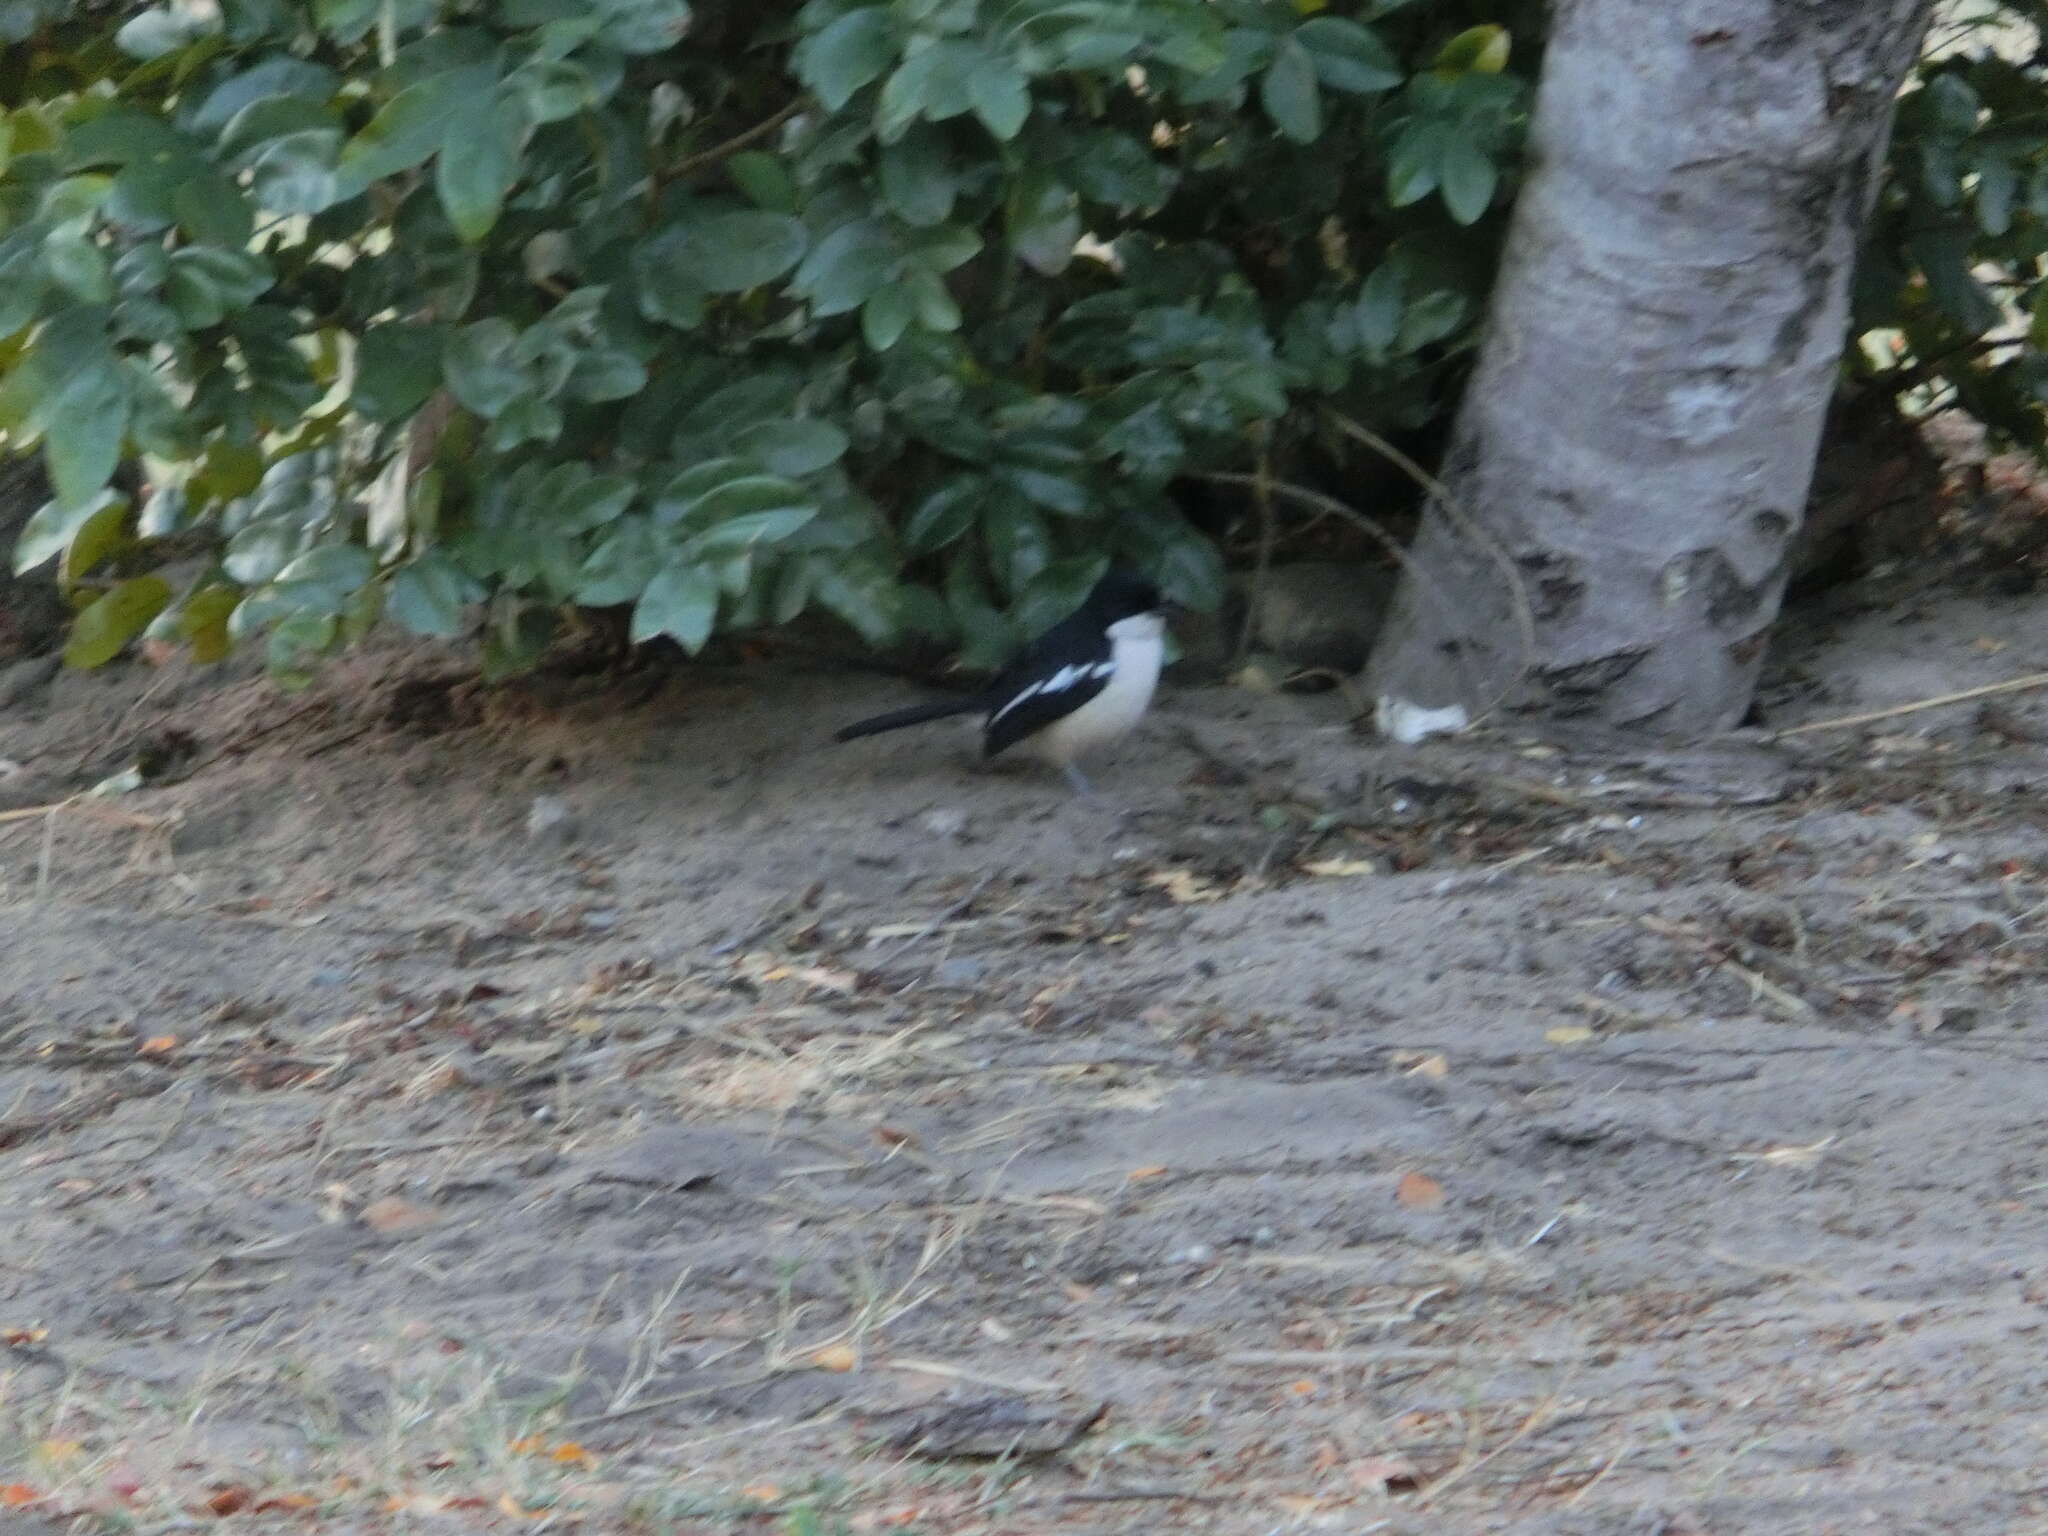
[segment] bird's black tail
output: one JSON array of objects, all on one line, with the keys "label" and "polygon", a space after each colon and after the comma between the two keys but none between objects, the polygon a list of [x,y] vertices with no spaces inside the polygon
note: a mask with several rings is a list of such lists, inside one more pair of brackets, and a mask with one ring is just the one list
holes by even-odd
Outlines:
[{"label": "bird's black tail", "polygon": [[903,709],[867,719],[842,728],[835,733],[834,739],[840,743],[941,718],[977,712],[986,708],[986,700],[978,695],[936,701]]}]

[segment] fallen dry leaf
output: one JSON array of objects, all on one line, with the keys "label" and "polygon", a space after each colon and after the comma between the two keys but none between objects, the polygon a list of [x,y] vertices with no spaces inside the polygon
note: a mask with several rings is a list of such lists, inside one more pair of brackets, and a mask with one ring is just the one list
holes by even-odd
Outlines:
[{"label": "fallen dry leaf", "polygon": [[1366,876],[1378,873],[1378,868],[1374,861],[1367,859],[1351,859],[1336,858],[1305,862],[1300,866],[1304,872],[1316,876],[1330,878],[1342,878]]},{"label": "fallen dry leaf", "polygon": [[436,1223],[441,1219],[440,1213],[434,1209],[418,1205],[397,1196],[388,1196],[364,1206],[359,1219],[374,1231],[387,1234],[418,1230]]},{"label": "fallen dry leaf", "polygon": [[827,1371],[841,1373],[849,1372],[855,1369],[859,1362],[858,1352],[852,1345],[843,1343],[820,1348],[810,1356],[811,1363],[818,1368]]},{"label": "fallen dry leaf", "polygon": [[138,1053],[146,1055],[164,1055],[174,1050],[178,1042],[176,1035],[164,1034],[147,1038],[138,1045]]},{"label": "fallen dry leaf", "polygon": [[38,1443],[37,1452],[43,1459],[60,1463],[76,1459],[83,1454],[84,1448],[81,1443],[73,1440],[53,1439],[45,1439]]},{"label": "fallen dry leaf", "polygon": [[205,1500],[205,1507],[215,1515],[225,1517],[247,1509],[253,1502],[253,1494],[246,1486],[231,1485],[214,1490]]},{"label": "fallen dry leaf", "polygon": [[1596,1037],[1596,1031],[1589,1026],[1579,1025],[1556,1026],[1545,1031],[1544,1040],[1554,1045],[1567,1046],[1589,1042]]},{"label": "fallen dry leaf", "polygon": [[1164,891],[1170,900],[1178,904],[1189,904],[1219,900],[1225,893],[1211,882],[1197,876],[1187,869],[1160,869],[1146,875],[1142,883]]},{"label": "fallen dry leaf", "polygon": [[757,1482],[746,1486],[740,1490],[740,1497],[750,1501],[764,1504],[778,1502],[783,1496],[783,1489],[778,1485],[768,1482]]},{"label": "fallen dry leaf", "polygon": [[37,1502],[43,1496],[30,1486],[19,1483],[0,1484],[0,1507],[20,1507]]},{"label": "fallen dry leaf", "polygon": [[1140,1182],[1158,1178],[1169,1172],[1168,1166],[1162,1164],[1143,1165],[1130,1171],[1126,1176],[1126,1182]]},{"label": "fallen dry leaf", "polygon": [[1391,1064],[1406,1075],[1417,1075],[1433,1080],[1441,1080],[1448,1075],[1448,1062],[1445,1054],[1414,1051],[1396,1051],[1391,1056]]},{"label": "fallen dry leaf", "polygon": [[913,1133],[885,1125],[875,1127],[874,1137],[884,1145],[894,1147],[908,1145],[915,1148],[918,1144],[918,1138]]},{"label": "fallen dry leaf", "polygon": [[857,972],[837,970],[813,966],[795,971],[796,978],[809,987],[843,996],[850,996],[858,990],[859,976]]},{"label": "fallen dry leaf", "polygon": [[45,1340],[49,1336],[46,1328],[0,1327],[0,1343],[13,1347],[33,1346]]},{"label": "fallen dry leaf", "polygon": [[317,1507],[320,1501],[314,1496],[304,1493],[289,1493],[265,1498],[252,1506],[250,1513],[257,1513],[306,1510]]},{"label": "fallen dry leaf", "polygon": [[1444,1203],[1445,1193],[1442,1185],[1437,1179],[1423,1172],[1412,1170],[1402,1175],[1396,1186],[1395,1197],[1399,1204],[1408,1209],[1434,1209]]},{"label": "fallen dry leaf", "polygon": [[1394,1454],[1365,1458],[1347,1467],[1347,1477],[1354,1487],[1376,1491],[1411,1491],[1418,1485],[1420,1474],[1418,1468],[1405,1456]]},{"label": "fallen dry leaf", "polygon": [[1829,1136],[1811,1144],[1777,1146],[1755,1154],[1734,1154],[1734,1160],[1756,1162],[1776,1167],[1805,1168],[1816,1165],[1836,1138]]},{"label": "fallen dry leaf", "polygon": [[529,1510],[520,1505],[510,1493],[502,1493],[495,1502],[496,1510],[508,1518],[526,1520],[536,1518],[537,1512]]}]

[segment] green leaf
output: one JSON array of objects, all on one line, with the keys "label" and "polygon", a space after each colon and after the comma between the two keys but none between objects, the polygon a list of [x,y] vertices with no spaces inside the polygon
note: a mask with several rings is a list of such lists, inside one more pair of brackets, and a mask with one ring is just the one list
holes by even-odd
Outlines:
[{"label": "green leaf", "polygon": [[1030,114],[1031,102],[1028,80],[1010,59],[990,54],[973,66],[966,82],[974,113],[998,141],[1007,142],[1015,138]]},{"label": "green leaf", "polygon": [[757,460],[775,475],[800,476],[821,470],[840,459],[849,447],[848,435],[827,421],[810,418],[765,421],[740,433],[735,444],[739,451]]},{"label": "green leaf", "polygon": [[192,660],[199,664],[212,664],[224,659],[232,648],[228,622],[243,596],[238,588],[215,582],[194,591],[180,604],[176,616],[177,633],[188,643]]},{"label": "green leaf", "polygon": [[778,213],[793,212],[798,205],[797,188],[787,168],[778,156],[760,151],[746,151],[733,156],[725,162],[726,173],[736,186],[759,207]]},{"label": "green leaf", "polygon": [[650,524],[644,517],[624,517],[584,560],[574,596],[578,603],[594,606],[610,606],[638,599],[663,561]]},{"label": "green leaf", "polygon": [[1051,535],[1042,515],[1022,501],[1006,493],[992,497],[982,511],[981,524],[992,568],[1002,591],[1014,598],[1052,561]]},{"label": "green leaf", "polygon": [[1227,591],[1227,574],[1220,554],[1213,543],[1190,530],[1169,543],[1156,564],[1154,574],[1164,595],[1169,599],[1201,611],[1214,611],[1221,603]]},{"label": "green leaf", "polygon": [[375,559],[368,550],[358,544],[321,544],[291,559],[273,578],[273,584],[288,595],[295,608],[338,615],[348,600],[375,576]]},{"label": "green leaf", "polygon": [[115,35],[115,45],[130,57],[142,60],[153,60],[178,51],[207,33],[212,24],[194,15],[172,10],[167,7],[143,11],[122,25]]},{"label": "green leaf", "polygon": [[885,143],[892,142],[919,118],[934,122],[965,114],[975,108],[969,80],[986,55],[979,47],[956,39],[943,39],[910,54],[889,77],[882,90],[875,119],[877,136]]},{"label": "green leaf", "polygon": [[802,510],[809,516],[817,511],[816,498],[793,481],[774,475],[744,475],[720,484],[687,503],[682,509],[680,521],[696,529],[711,527],[724,520],[767,511]]},{"label": "green leaf", "polygon": [[442,205],[459,238],[470,245],[479,242],[495,224],[507,195],[519,177],[520,148],[526,126],[519,96],[482,94],[465,103],[448,119],[436,166],[436,188]]},{"label": "green leaf", "polygon": [[408,419],[440,385],[444,329],[412,323],[388,323],[372,327],[361,336],[356,349],[355,374],[350,402],[352,407],[373,421],[389,423]]},{"label": "green leaf", "polygon": [[1979,160],[1976,209],[1979,226],[1988,234],[1996,237],[2005,235],[2011,228],[2018,187],[2018,174],[2010,159],[1994,154]]},{"label": "green leaf", "polygon": [[291,517],[269,517],[248,524],[229,538],[221,563],[229,576],[246,587],[256,587],[269,582],[298,552],[304,542],[305,530]]},{"label": "green leaf", "polygon": [[1409,124],[1396,138],[1388,156],[1387,191],[1389,205],[1396,208],[1408,206],[1424,198],[1438,186],[1440,160],[1451,131],[1440,121],[1424,120]]},{"label": "green leaf", "polygon": [[348,192],[335,170],[342,136],[337,128],[306,130],[282,136],[266,146],[249,166],[250,194],[261,208],[280,214],[317,214],[344,200]]},{"label": "green leaf", "polygon": [[149,575],[123,581],[96,599],[75,617],[63,655],[65,665],[79,669],[91,669],[111,660],[167,606],[173,594],[168,584],[159,576]]},{"label": "green leaf", "polygon": [[449,389],[461,404],[487,418],[497,417],[531,387],[527,372],[513,359],[520,335],[509,321],[495,317],[457,328],[449,334],[443,349],[443,368]]},{"label": "green leaf", "polygon": [[1269,118],[1284,135],[1299,143],[1311,143],[1321,134],[1322,118],[1316,67],[1306,47],[1292,36],[1278,42],[1271,62],[1261,79],[1261,102]]},{"label": "green leaf", "polygon": [[16,574],[25,573],[64,553],[77,533],[89,521],[110,507],[126,508],[126,501],[113,491],[103,489],[96,495],[71,504],[56,500],[46,502],[31,516],[18,535],[12,554],[12,568]]},{"label": "green leaf", "polygon": [[918,322],[926,330],[943,333],[957,330],[962,322],[962,313],[942,278],[933,271],[921,269],[910,273],[904,285],[913,305]]},{"label": "green leaf", "polygon": [[892,285],[881,289],[867,299],[861,310],[863,336],[869,348],[876,353],[886,353],[900,338],[917,312],[915,302],[903,285]]},{"label": "green leaf", "polygon": [[887,204],[910,225],[925,226],[941,223],[952,211],[958,189],[958,180],[949,159],[943,131],[921,123],[910,128],[899,141],[884,148],[879,157],[880,184]]},{"label": "green leaf", "polygon": [[839,558],[811,561],[815,594],[818,600],[862,635],[870,644],[881,645],[895,637],[896,615],[893,601],[895,585],[892,575],[873,559],[850,560]]},{"label": "green leaf", "polygon": [[43,241],[44,264],[49,277],[74,297],[87,304],[103,304],[111,301],[114,291],[110,266],[106,256],[86,234],[68,225],[51,232]]},{"label": "green leaf", "polygon": [[270,631],[265,644],[266,667],[274,683],[287,690],[303,689],[312,682],[317,661],[332,650],[341,636],[341,625],[336,615],[306,611],[292,611],[285,614]]},{"label": "green leaf", "polygon": [[1928,290],[1937,304],[1969,336],[1979,336],[2001,324],[2001,312],[1972,270],[1971,236],[1967,228],[1953,226],[1916,233],[1908,240],[1908,249],[1925,274]]},{"label": "green leaf", "polygon": [[671,560],[648,583],[633,610],[629,631],[632,642],[637,644],[662,635],[673,637],[691,654],[697,653],[708,639],[716,616],[720,593],[715,575],[703,566],[682,560]]},{"label": "green leaf", "polygon": [[695,329],[703,320],[709,296],[704,287],[674,261],[670,248],[677,234],[671,229],[635,247],[630,261],[635,278],[638,311],[643,317],[686,331]]},{"label": "green leaf", "polygon": [[450,639],[464,632],[464,608],[482,598],[482,585],[439,550],[429,550],[395,572],[390,580],[387,611],[411,633]]},{"label": "green leaf", "polygon": [[[681,522],[703,498],[725,484],[755,474],[756,467],[751,460],[734,457],[720,457],[692,465],[674,475],[655,497],[652,510],[656,524],[667,525]],[[802,489],[788,482],[782,482],[788,486],[792,499],[800,497]]]},{"label": "green leaf", "polygon": [[1035,504],[1068,516],[1085,516],[1094,506],[1094,496],[1090,487],[1078,480],[1044,470],[1006,464],[997,473],[1000,480]]},{"label": "green leaf", "polygon": [[1405,354],[1414,352],[1450,334],[1464,320],[1467,309],[1466,302],[1460,294],[1446,290],[1438,290],[1423,295],[1408,305],[1402,319],[1395,350]]},{"label": "green leaf", "polygon": [[858,90],[880,76],[897,59],[898,45],[895,25],[885,6],[866,6],[849,12],[801,43],[792,59],[799,79],[817,95],[829,112],[839,112]]},{"label": "green leaf", "polygon": [[518,92],[530,120],[537,125],[543,125],[571,117],[596,104],[599,98],[596,86],[589,72],[576,62],[569,60],[537,58],[524,65],[509,78],[508,85]]},{"label": "green leaf", "polygon": [[1388,260],[1376,268],[1361,285],[1358,298],[1352,312],[1357,344],[1370,358],[1383,359],[1399,333],[1405,297],[1406,265],[1398,260]]},{"label": "green leaf", "polygon": [[96,499],[114,473],[130,419],[131,395],[118,364],[110,355],[78,370],[66,381],[50,404],[44,424],[44,453],[51,481],[59,500],[72,506]]},{"label": "green leaf", "polygon": [[586,402],[599,403],[630,398],[640,393],[647,383],[647,368],[632,354],[619,349],[602,348],[582,352],[576,357],[568,384],[569,393],[575,398]]},{"label": "green leaf", "polygon": [[1298,27],[1293,35],[1310,54],[1319,81],[1331,89],[1361,94],[1385,91],[1401,84],[1405,77],[1396,59],[1375,34],[1356,22],[1337,17],[1317,16]]},{"label": "green leaf", "polygon": [[69,589],[99,564],[132,542],[127,530],[127,504],[123,498],[109,498],[80,525],[65,550],[59,568],[58,579],[61,586]]},{"label": "green leaf", "polygon": [[275,277],[265,260],[250,252],[202,245],[184,247],[172,253],[165,290],[167,299],[188,329],[199,330],[221,323],[230,313],[247,310],[254,301],[274,286]]},{"label": "green leaf", "polygon": [[814,505],[771,508],[729,516],[689,540],[679,553],[684,558],[708,558],[783,540],[812,521],[820,510]]},{"label": "green leaf", "polygon": [[824,317],[856,309],[893,277],[901,254],[893,233],[879,220],[864,219],[839,227],[816,244],[798,267],[793,284],[796,291],[809,300],[814,314]]},{"label": "green leaf", "polygon": [[1511,53],[1511,36],[1506,28],[1497,24],[1484,24],[1467,29],[1448,40],[1439,51],[1432,66],[1436,73],[1453,76],[1467,73],[1500,74],[1506,67]]},{"label": "green leaf", "polygon": [[1011,618],[1017,627],[1028,633],[1040,633],[1078,609],[1104,570],[1107,563],[1102,556],[1090,554],[1053,561],[1028,584],[1012,606]]},{"label": "green leaf", "polygon": [[516,594],[500,592],[494,600],[483,633],[483,671],[486,681],[495,683],[529,671],[539,663],[556,633],[557,623],[553,610],[523,601]]},{"label": "green leaf", "polygon": [[914,556],[927,555],[956,541],[975,525],[979,500],[987,496],[987,485],[977,477],[960,475],[930,494],[915,509],[905,526],[902,537],[906,555]]},{"label": "green leaf", "polygon": [[1487,212],[1498,184],[1499,172],[1492,159],[1469,138],[1455,133],[1444,144],[1438,167],[1441,195],[1452,218],[1461,225],[1472,225]]},{"label": "green leaf", "polygon": [[1041,275],[1056,276],[1069,265],[1083,227],[1077,198],[1066,185],[1037,173],[1019,177],[1006,210],[1009,240],[1018,257]]},{"label": "green leaf", "polygon": [[478,97],[490,98],[498,84],[495,73],[486,66],[467,66],[428,77],[399,92],[342,148],[338,167],[356,188],[421,164],[446,142],[451,123],[473,107]]},{"label": "green leaf", "polygon": [[739,211],[693,220],[660,233],[653,243],[660,248],[661,258],[674,263],[679,274],[710,294],[746,292],[780,277],[798,264],[810,242],[803,224],[789,215],[764,211]]}]

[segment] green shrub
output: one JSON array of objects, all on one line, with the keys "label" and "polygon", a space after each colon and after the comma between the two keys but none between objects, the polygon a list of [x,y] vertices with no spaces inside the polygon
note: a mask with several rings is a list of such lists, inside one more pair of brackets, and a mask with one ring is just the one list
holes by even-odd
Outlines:
[{"label": "green shrub", "polygon": [[[1483,299],[1528,94],[1488,7],[1387,1],[1355,8],[1249,0],[817,0],[797,11],[630,0],[182,0],[119,22],[58,0],[0,0],[5,114],[0,139],[0,430],[17,449],[39,441],[58,495],[24,536],[19,561],[58,559],[83,608],[74,660],[102,660],[146,624],[208,656],[259,634],[286,678],[387,614],[419,633],[453,635],[483,602],[486,665],[500,674],[530,662],[565,606],[631,604],[634,636],[670,635],[693,651],[712,633],[829,609],[873,643],[922,631],[985,663],[1073,602],[1111,555],[1148,567],[1183,601],[1213,602],[1221,565],[1170,494],[1176,476],[1246,463],[1255,437],[1285,439],[1302,402],[1330,401],[1383,430],[1422,425],[1445,408]],[[179,592],[148,571],[152,539],[201,534],[219,558]],[[111,486],[125,456],[141,455],[148,489],[136,506]]]},{"label": "green shrub", "polygon": [[[18,566],[53,561],[77,609],[70,659],[100,662],[145,628],[208,659],[257,636],[286,680],[385,616],[426,635],[481,628],[488,671],[528,666],[572,605],[631,605],[631,633],[699,648],[711,634],[827,609],[874,643],[922,632],[985,665],[1073,602],[1111,556],[1143,565],[1196,605],[1219,596],[1219,554],[1181,511],[1184,477],[1342,452],[1318,437],[1323,405],[1388,434],[1428,428],[1455,402],[1495,263],[1540,44],[1538,0],[815,0],[795,12],[653,0],[169,0],[152,10],[61,0],[1,0],[0,189],[0,439],[42,452],[56,492],[16,549]],[[2011,52],[2043,4],[1993,6],[2003,30],[1933,57],[1907,100],[1859,294],[1859,325],[1900,339],[1854,357],[1866,383],[1944,382],[1999,432],[2039,446],[2048,387],[2041,260],[2048,247],[2048,133],[2041,68]]]}]

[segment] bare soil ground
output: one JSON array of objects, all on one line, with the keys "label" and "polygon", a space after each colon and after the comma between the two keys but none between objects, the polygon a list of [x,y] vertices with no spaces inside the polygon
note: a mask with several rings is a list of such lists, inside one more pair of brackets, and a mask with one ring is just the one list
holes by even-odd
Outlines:
[{"label": "bare soil ground", "polygon": [[[1884,1533],[2048,1531],[2048,1124],[2042,977],[2048,896],[2048,693],[2013,692],[1858,726],[1638,758],[1496,735],[1403,750],[1358,735],[1342,698],[1175,691],[1086,804],[1046,777],[979,773],[944,729],[831,748],[828,726],[905,697],[891,681],[770,661],[476,687],[457,658],[386,648],[345,662],[307,695],[175,669],[16,678],[1,728],[0,1008],[0,1526],[11,1536],[106,1529],[406,1531]],[[1850,587],[1788,626],[1765,703],[1778,728],[2048,669],[2048,605],[1975,581]],[[143,743],[165,776],[120,797],[69,798],[133,760]]]}]

